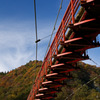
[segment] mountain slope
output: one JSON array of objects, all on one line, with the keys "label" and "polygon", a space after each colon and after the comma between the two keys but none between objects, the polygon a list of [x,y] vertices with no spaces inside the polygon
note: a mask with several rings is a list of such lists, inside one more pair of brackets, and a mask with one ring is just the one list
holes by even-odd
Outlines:
[{"label": "mountain slope", "polygon": [[[22,66],[18,68],[3,75],[3,73],[1,73],[0,78],[0,100],[26,100],[26,98],[27,98],[30,91],[31,90],[35,75],[35,70],[36,72],[37,73],[40,68],[41,67],[36,68],[36,70],[34,69],[35,67],[35,61],[31,61],[25,65]],[[38,65],[41,65],[42,62],[40,61],[38,61]]]},{"label": "mountain slope", "polygon": [[[68,96],[68,99],[67,100],[100,100],[100,76],[98,76],[100,73],[100,68],[98,67],[93,66],[80,62],[78,63],[78,67],[80,67],[80,70],[78,71],[71,72],[73,78],[69,80],[65,80],[64,83],[65,84],[67,84],[61,89],[62,91],[58,93],[57,94],[57,98],[56,96],[55,100],[65,100]],[[35,70],[35,61],[30,61],[29,63],[7,73],[0,73],[0,100],[26,100],[30,91],[32,87],[33,81],[34,83],[34,78],[36,77],[35,73],[37,74],[40,68],[41,67],[37,67]],[[95,77],[99,77],[88,84],[86,85],[84,85],[84,84],[88,82],[89,81]],[[38,65],[40,65],[43,63],[40,61],[38,61]],[[77,91],[78,87],[79,88],[82,87],[81,89]],[[68,95],[73,94],[70,96]],[[83,85],[83,87],[81,86]]]},{"label": "mountain slope", "polygon": [[[93,66],[80,62],[78,63],[78,67],[80,67],[80,70],[78,71],[71,72],[73,78],[69,80],[64,81],[66,85],[62,88],[62,92],[58,93],[56,100],[100,100],[100,68],[95,66]],[[91,81],[92,80],[94,81]]]}]

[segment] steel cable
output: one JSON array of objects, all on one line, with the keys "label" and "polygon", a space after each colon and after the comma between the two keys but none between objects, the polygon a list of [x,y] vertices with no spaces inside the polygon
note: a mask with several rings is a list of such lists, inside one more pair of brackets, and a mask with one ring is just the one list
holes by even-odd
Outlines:
[{"label": "steel cable", "polygon": [[46,51],[44,59],[45,59],[47,53],[50,46],[51,41],[52,39],[52,37],[54,33],[56,24],[60,13],[60,11],[62,7],[63,0],[61,0],[60,8],[59,9],[56,19],[53,29],[51,35],[48,45]]},{"label": "steel cable", "polygon": [[[36,4],[35,0],[34,1],[34,9],[35,21],[35,27],[36,37],[36,41],[38,40],[37,31],[37,23],[36,10]],[[37,55],[38,47],[38,43],[36,42],[36,67],[37,65]]]},{"label": "steel cable", "polygon": [[86,83],[84,84],[80,87],[74,92],[64,99],[67,100],[71,97],[71,96],[77,92],[82,88],[91,82],[95,80],[99,77],[100,77],[100,75],[96,76],[98,77],[95,77]]}]

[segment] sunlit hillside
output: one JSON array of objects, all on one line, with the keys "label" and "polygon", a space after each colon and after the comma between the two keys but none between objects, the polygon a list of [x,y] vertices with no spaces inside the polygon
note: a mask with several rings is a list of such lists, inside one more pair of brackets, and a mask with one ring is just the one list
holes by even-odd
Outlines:
[{"label": "sunlit hillside", "polygon": [[[100,68],[95,66],[93,66],[79,62],[78,65],[79,68],[80,66],[80,70],[72,72],[71,73],[73,78],[69,80],[65,80],[64,83],[64,87],[60,90],[62,91],[58,93],[56,98],[54,99],[57,100],[65,100],[65,98],[68,98],[68,100],[100,100],[100,76],[98,76],[100,73]],[[32,85],[34,81],[35,76],[38,72],[40,68],[40,66],[37,66],[39,67],[35,68],[35,61],[31,61],[25,65],[22,66],[16,69],[6,73],[0,73],[0,100],[26,100],[30,91],[32,87]],[[89,83],[90,84],[86,84],[87,82],[95,78],[96,76],[97,78]],[[40,61],[38,61],[38,65],[41,65],[43,63]],[[86,85],[84,85],[85,83]],[[81,87],[83,88],[80,88]],[[77,90],[78,89],[80,90]]]},{"label": "sunlit hillside", "polygon": [[[34,83],[35,73],[37,73],[39,71],[40,67],[37,67],[35,70],[35,61],[31,61],[25,65],[22,66],[18,68],[7,73],[1,73],[0,76],[0,100],[26,100],[26,98],[27,98],[30,91],[32,87],[33,81]],[[41,65],[42,62],[40,61],[38,61],[38,65]]]}]

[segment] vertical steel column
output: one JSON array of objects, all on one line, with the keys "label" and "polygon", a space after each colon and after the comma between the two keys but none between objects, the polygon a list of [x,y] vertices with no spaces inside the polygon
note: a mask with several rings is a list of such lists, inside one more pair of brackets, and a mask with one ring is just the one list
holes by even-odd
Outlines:
[{"label": "vertical steel column", "polygon": [[63,41],[65,41],[65,28],[64,19],[63,18],[62,23],[63,35]]},{"label": "vertical steel column", "polygon": [[71,7],[72,19],[72,23],[74,24],[75,23],[74,14],[74,4],[73,0],[71,0]]},{"label": "vertical steel column", "polygon": [[32,96],[31,100],[34,100],[35,98],[34,99],[35,95],[35,94],[36,93],[32,94]]},{"label": "vertical steel column", "polygon": [[46,75],[46,68],[47,64],[45,63],[47,63],[45,58],[44,70],[44,75]]},{"label": "vertical steel column", "polygon": [[45,70],[45,74],[47,74],[47,69],[48,65],[47,62],[47,58],[46,60],[46,64],[45,67],[46,65]]},{"label": "vertical steel column", "polygon": [[52,48],[50,46],[50,65],[52,65]]},{"label": "vertical steel column", "polygon": [[57,38],[58,38],[56,34],[56,56],[58,53],[58,42]]},{"label": "vertical steel column", "polygon": [[30,92],[30,95],[29,100],[34,100],[35,92],[35,90],[33,90],[34,84],[31,91],[33,92]]}]

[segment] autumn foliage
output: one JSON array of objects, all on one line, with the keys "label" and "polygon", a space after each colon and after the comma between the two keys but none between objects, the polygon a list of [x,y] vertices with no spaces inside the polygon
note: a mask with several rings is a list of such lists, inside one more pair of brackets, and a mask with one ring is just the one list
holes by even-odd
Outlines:
[{"label": "autumn foliage", "polygon": [[[76,65],[81,68],[80,69],[80,70],[72,72],[71,73],[71,74],[73,78],[69,80],[65,80],[64,83],[65,84],[63,88],[62,87],[61,92],[57,93],[57,98],[56,96],[55,100],[65,100],[65,98],[69,98],[66,100],[100,100],[100,76],[98,76],[100,73],[100,68],[95,66],[93,66],[80,62]],[[0,100],[26,100],[28,96],[34,82],[34,80],[40,68],[40,66],[36,68],[35,67],[35,61],[31,61],[25,65],[22,66],[9,72],[5,73],[1,72],[0,75]],[[87,85],[86,83],[94,78],[94,77],[98,77],[96,79],[92,81],[88,84]],[[43,63],[40,61],[38,61],[38,65],[40,65]],[[77,91],[78,87],[79,88],[82,87],[81,89]],[[86,84],[85,86],[82,85]]]},{"label": "autumn foliage", "polygon": [[[1,72],[3,73],[0,73],[0,100],[26,100],[26,98],[27,98],[30,91],[32,87],[33,82],[34,83],[35,72],[36,70],[36,74],[40,68],[41,67],[39,67],[35,69],[35,61],[31,61],[25,65],[22,66],[9,72],[5,73]],[[40,65],[43,63],[40,61],[38,61],[38,65]]]}]

